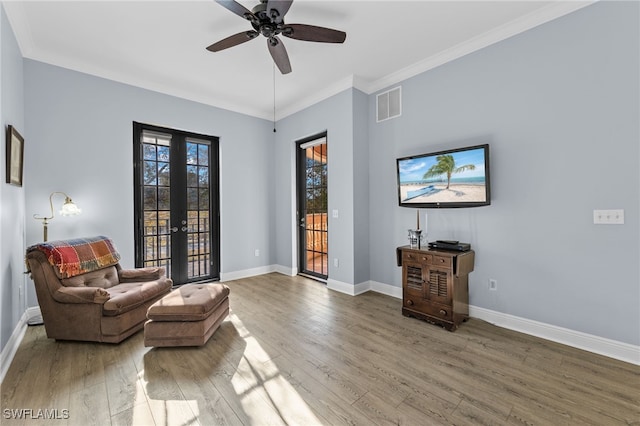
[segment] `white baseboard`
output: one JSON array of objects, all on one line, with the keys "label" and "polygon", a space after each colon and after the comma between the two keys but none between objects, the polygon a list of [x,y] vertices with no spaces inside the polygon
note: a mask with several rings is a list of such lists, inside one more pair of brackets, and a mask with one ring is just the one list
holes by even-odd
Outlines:
[{"label": "white baseboard", "polygon": [[298,274],[297,268],[292,268],[276,264],[274,265],[269,265],[261,267],[237,271],[229,272],[224,272],[220,274],[220,282],[228,281],[251,277],[265,274],[273,272],[277,272],[284,275],[290,276],[294,276]]},{"label": "white baseboard", "polygon": [[39,305],[38,307],[31,307],[27,308],[26,313],[27,317],[27,321],[26,321],[28,325],[38,325],[43,323],[42,320],[42,316]]},{"label": "white baseboard", "polygon": [[284,275],[290,276],[294,276],[298,274],[298,269],[296,268],[287,267],[280,265],[275,265],[275,272],[277,272]]},{"label": "white baseboard", "polygon": [[19,321],[17,325],[0,354],[0,383],[2,383],[6,374],[17,351],[27,329],[27,322],[29,318],[28,311],[25,311]]},{"label": "white baseboard", "polygon": [[355,285],[334,280],[329,278],[327,281],[327,286],[329,289],[354,296],[357,295],[362,294],[368,291],[373,291],[397,298],[402,298],[402,288],[374,281],[366,281]]},{"label": "white baseboard", "polygon": [[326,282],[327,288],[331,290],[350,295],[354,296],[355,294],[354,286],[351,284],[345,283],[334,279],[328,278]]},{"label": "white baseboard", "polygon": [[353,296],[361,294],[371,290],[369,281],[361,283],[355,285],[343,282],[329,278],[327,281],[327,287],[331,290],[337,291],[343,293]]},{"label": "white baseboard", "polygon": [[402,288],[379,282],[374,281],[370,281],[370,290],[396,298],[401,299],[402,297]]},{"label": "white baseboard", "polygon": [[367,281],[354,285],[335,280],[329,279],[327,281],[327,287],[330,289],[354,296],[357,295],[362,294],[368,291],[372,291],[397,298],[402,298],[402,288],[374,281]]},{"label": "white baseboard", "polygon": [[230,281],[240,279],[246,278],[269,273],[278,271],[276,265],[269,265],[260,267],[237,271],[221,273],[220,276],[220,282]]},{"label": "white baseboard", "polygon": [[616,359],[634,364],[640,365],[640,346],[633,345],[548,324],[490,310],[475,306],[469,306],[469,313],[471,317],[481,319],[497,326],[531,335]]}]

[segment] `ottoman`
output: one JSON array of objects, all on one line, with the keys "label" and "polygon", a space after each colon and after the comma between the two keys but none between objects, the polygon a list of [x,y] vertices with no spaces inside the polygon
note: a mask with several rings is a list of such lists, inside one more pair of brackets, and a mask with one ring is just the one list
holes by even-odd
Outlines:
[{"label": "ottoman", "polygon": [[223,284],[186,284],[173,291],[149,307],[147,311],[147,321],[144,326],[144,343],[145,347],[194,346],[201,346],[205,344],[229,313],[229,288]]}]

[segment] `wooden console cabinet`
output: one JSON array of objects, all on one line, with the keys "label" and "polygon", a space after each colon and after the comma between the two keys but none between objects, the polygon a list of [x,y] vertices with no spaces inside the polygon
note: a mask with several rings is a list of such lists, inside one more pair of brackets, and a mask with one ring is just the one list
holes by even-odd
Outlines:
[{"label": "wooden console cabinet", "polygon": [[442,326],[449,331],[455,331],[460,324],[468,319],[468,274],[473,271],[475,254],[472,250],[464,252],[411,248],[407,246],[397,248],[398,266],[402,267],[403,302],[401,314],[425,320]]}]

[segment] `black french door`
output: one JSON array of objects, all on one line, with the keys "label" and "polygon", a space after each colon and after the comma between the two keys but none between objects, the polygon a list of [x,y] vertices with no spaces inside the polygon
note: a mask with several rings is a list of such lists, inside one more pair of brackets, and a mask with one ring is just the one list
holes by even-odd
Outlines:
[{"label": "black french door", "polygon": [[219,159],[218,138],[214,137],[143,124],[134,122],[135,263],[136,267],[163,266],[176,285],[192,282],[219,279],[220,262],[219,223]]},{"label": "black french door", "polygon": [[328,279],[328,187],[327,182],[328,172],[326,132],[297,142],[297,170],[298,230],[298,245],[299,269],[301,273],[324,279]]}]

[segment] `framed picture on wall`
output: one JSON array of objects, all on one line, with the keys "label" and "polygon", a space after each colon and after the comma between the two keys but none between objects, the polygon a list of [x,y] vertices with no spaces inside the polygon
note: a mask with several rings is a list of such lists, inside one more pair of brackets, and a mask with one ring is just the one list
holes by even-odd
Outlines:
[{"label": "framed picture on wall", "polygon": [[9,125],[7,129],[6,144],[6,183],[18,186],[22,186],[23,179],[24,139],[13,126]]}]

